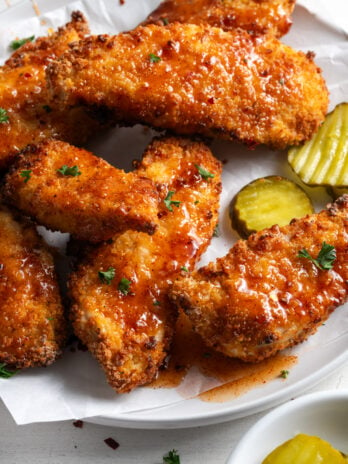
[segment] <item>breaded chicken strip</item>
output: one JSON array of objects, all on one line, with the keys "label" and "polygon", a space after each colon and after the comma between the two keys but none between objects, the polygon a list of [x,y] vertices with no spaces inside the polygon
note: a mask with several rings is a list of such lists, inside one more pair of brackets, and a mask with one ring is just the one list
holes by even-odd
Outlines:
[{"label": "breaded chicken strip", "polygon": [[35,227],[28,221],[15,217],[4,206],[0,206],[0,351],[0,362],[18,368],[50,365],[61,352],[66,336],[66,326],[56,278],[52,256],[37,233]]},{"label": "breaded chicken strip", "polygon": [[39,223],[51,229],[71,233],[75,238],[92,242],[107,240],[117,233],[130,229],[139,230],[152,234],[156,228],[159,198],[156,188],[152,181],[133,172],[127,173],[112,166],[88,151],[74,147],[64,142],[49,140],[37,146],[29,146],[16,161],[6,178],[4,196],[6,200]]},{"label": "breaded chicken strip", "polygon": [[250,33],[259,34],[263,34],[270,33],[277,37],[281,37],[287,33],[292,23],[290,17],[293,11],[295,4],[295,0],[189,0],[166,0],[161,3],[157,9],[150,14],[144,24],[155,23],[162,25],[178,21],[182,23],[201,24],[207,24],[221,28],[225,30],[231,30],[239,27],[245,29]]},{"label": "breaded chicken strip", "polygon": [[51,36],[39,38],[20,47],[0,69],[0,108],[6,111],[8,120],[0,123],[0,169],[7,168],[16,153],[30,143],[37,143],[48,137],[60,138],[77,144],[83,142],[100,124],[80,108],[68,110],[60,103],[56,108],[51,101],[46,88],[45,70],[48,63],[59,56],[69,48],[69,44],[86,36],[89,31],[87,23],[81,13],[75,12],[72,16],[72,21]]},{"label": "breaded chicken strip", "polygon": [[[226,256],[193,273],[187,277],[176,281],[171,292],[171,298],[177,305],[182,307],[207,345],[231,357],[236,357],[249,362],[260,361],[274,354],[278,351],[303,341],[319,327],[329,316],[332,311],[347,300],[348,278],[348,195],[339,199],[326,210],[291,222],[289,226],[280,228],[276,226],[251,235],[247,241],[242,240],[237,243]],[[299,252],[305,249],[313,258],[317,258],[324,242],[335,247],[337,257],[331,270],[321,270],[309,259],[299,256]]]},{"label": "breaded chicken strip", "polygon": [[[129,231],[114,237],[113,243],[103,244],[89,254],[70,279],[70,291],[73,302],[72,316],[74,331],[100,363],[105,371],[109,384],[118,392],[127,392],[152,380],[156,374],[167,353],[172,336],[176,312],[167,297],[167,290],[175,277],[193,267],[210,242],[217,220],[219,202],[221,166],[205,145],[182,139],[170,138],[152,141],[137,169],[139,175],[148,177],[156,183],[162,199],[159,226],[155,234],[150,236],[141,232]],[[210,177],[199,174],[199,168],[206,170]]]},{"label": "breaded chicken strip", "polygon": [[241,30],[226,32],[218,28],[174,23],[164,27],[153,25],[139,27],[133,31],[112,37],[105,35],[87,38],[77,44],[57,62],[48,67],[48,76],[52,90],[64,105],[77,105],[98,106],[112,111],[117,122],[130,125],[140,123],[163,129],[169,129],[180,134],[201,134],[205,136],[240,140],[248,144],[265,144],[279,148],[298,144],[310,138],[324,118],[328,103],[328,93],[320,71],[310,57],[287,46],[270,36],[256,38]]}]

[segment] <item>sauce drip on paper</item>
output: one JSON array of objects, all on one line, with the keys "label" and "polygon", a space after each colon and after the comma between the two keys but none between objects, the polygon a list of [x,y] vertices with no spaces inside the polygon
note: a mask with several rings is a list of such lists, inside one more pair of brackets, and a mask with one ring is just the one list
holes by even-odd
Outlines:
[{"label": "sauce drip on paper", "polygon": [[[248,364],[236,359],[229,358],[206,347],[200,337],[192,331],[192,327],[187,317],[181,313],[176,326],[176,330],[168,366],[160,372],[157,378],[149,386],[153,388],[174,388],[179,386],[184,379],[190,368],[196,366],[204,376],[215,378],[225,384],[198,395],[201,400],[212,402],[224,402],[245,394],[249,390],[279,377],[282,370],[288,370],[298,361],[295,356],[278,355],[272,358],[256,364]],[[186,397],[185,392],[181,388],[180,393]],[[280,377],[278,382],[284,382]]]}]

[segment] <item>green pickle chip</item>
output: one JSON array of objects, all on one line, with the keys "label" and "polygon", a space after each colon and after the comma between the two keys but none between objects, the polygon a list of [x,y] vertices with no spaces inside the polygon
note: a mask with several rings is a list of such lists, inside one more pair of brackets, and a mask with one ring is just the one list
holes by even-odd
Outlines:
[{"label": "green pickle chip", "polygon": [[303,182],[309,185],[319,185],[337,187],[348,187],[348,103],[340,103],[332,112],[326,116],[326,119],[312,139],[307,142],[302,146],[291,148],[288,153],[288,161],[292,168],[299,176]]},{"label": "green pickle chip", "polygon": [[264,460],[261,464],[347,464],[347,460],[342,453],[334,448],[326,441],[318,437],[302,434],[298,434],[292,439],[284,443],[272,451]]}]

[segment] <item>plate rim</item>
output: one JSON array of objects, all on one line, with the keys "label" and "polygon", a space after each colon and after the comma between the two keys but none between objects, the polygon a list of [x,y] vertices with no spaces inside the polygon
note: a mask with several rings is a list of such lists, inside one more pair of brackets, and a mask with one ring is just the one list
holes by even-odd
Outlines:
[{"label": "plate rim", "polygon": [[[246,417],[273,407],[290,399],[292,396],[300,394],[318,383],[343,365],[348,362],[348,347],[346,350],[319,369],[307,376],[290,385],[283,387],[276,392],[270,393],[264,397],[258,398],[240,406],[236,405],[234,399],[232,405],[230,401],[225,403],[226,407],[224,410],[199,412],[199,408],[195,407],[195,411],[184,414],[179,418],[156,418],[156,412],[166,410],[169,412],[179,404],[194,402],[198,404],[200,400],[194,398],[180,401],[171,405],[150,409],[125,413],[120,413],[112,415],[103,415],[84,418],[84,421],[89,423],[123,427],[127,428],[150,429],[165,429],[187,428],[215,424]],[[0,13],[1,18],[20,10],[27,5],[31,4],[30,0],[21,0]],[[74,2],[74,0],[66,0],[66,5]],[[299,401],[304,397],[300,397],[293,401]],[[56,8],[52,1],[52,9]],[[145,417],[150,414],[154,417]]]}]

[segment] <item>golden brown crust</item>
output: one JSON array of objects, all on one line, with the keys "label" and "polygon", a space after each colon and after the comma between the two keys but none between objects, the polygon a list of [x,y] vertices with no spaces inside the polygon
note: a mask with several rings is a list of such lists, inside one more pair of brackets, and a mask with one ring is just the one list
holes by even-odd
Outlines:
[{"label": "golden brown crust", "polygon": [[106,36],[91,37],[80,42],[60,60],[51,64],[48,69],[48,77],[52,90],[64,104],[106,107],[113,111],[116,121],[126,124],[143,123],[158,128],[168,129],[181,134],[201,134],[205,136],[240,140],[248,144],[262,143],[279,148],[298,144],[310,138],[324,119],[328,103],[328,92],[320,72],[311,58],[282,44],[275,38],[268,36],[254,38],[242,30],[225,32],[218,28],[176,23],[164,27],[153,25],[138,28],[131,32],[112,37]]},{"label": "golden brown crust", "polygon": [[89,31],[87,23],[81,13],[75,12],[72,16],[72,21],[50,36],[39,38],[20,47],[6,62],[0,69],[0,107],[6,110],[9,118],[8,122],[0,124],[0,136],[1,140],[0,155],[0,169],[7,168],[18,151],[22,149],[28,144],[37,143],[48,137],[60,138],[78,144],[85,140],[96,128],[100,127],[99,123],[80,108],[69,110],[60,104],[56,108],[48,95],[46,86],[45,71],[47,65],[52,59],[56,59],[69,48],[69,44],[85,37]]},{"label": "golden brown crust", "polygon": [[253,34],[263,34],[270,33],[277,37],[281,37],[287,33],[292,23],[290,17],[293,11],[295,4],[295,0],[189,0],[166,0],[161,3],[157,9],[150,14],[144,24],[156,23],[162,25],[177,21],[182,23],[201,24],[208,24],[212,26],[219,27],[227,31],[237,28],[242,28]]},{"label": "golden brown crust", "polygon": [[61,352],[66,336],[66,328],[52,256],[37,233],[34,226],[28,221],[15,217],[4,207],[0,205],[0,357],[0,362],[18,368],[50,365]]},{"label": "golden brown crust", "polygon": [[[219,201],[221,166],[205,145],[183,139],[167,138],[153,141],[145,153],[143,159],[138,165],[137,172],[150,178],[156,184],[161,196],[160,219],[157,231],[152,236],[139,232],[129,231],[114,237],[112,244],[103,244],[93,251],[88,252],[84,261],[70,278],[70,292],[73,300],[72,315],[74,330],[101,364],[112,387],[119,392],[127,392],[153,379],[165,357],[171,340],[176,312],[167,297],[167,289],[175,275],[180,274],[182,265],[191,270],[209,243],[217,221]],[[97,272],[115,268],[115,277],[109,285],[101,282]],[[168,210],[163,201],[170,190],[174,192],[172,201],[181,201],[179,206],[172,205],[172,211]],[[200,165],[215,175],[213,179],[205,180],[199,175],[196,165]],[[122,278],[130,281],[129,292],[126,296],[119,291],[119,284]]]},{"label": "golden brown crust", "polygon": [[[241,240],[235,244],[226,256],[193,273],[185,279],[177,279],[171,292],[172,300],[183,307],[193,323],[195,329],[204,339],[207,344],[229,356],[241,358],[246,361],[260,361],[282,349],[303,341],[321,325],[335,308],[347,301],[348,281],[348,195],[345,195],[319,214],[315,214],[294,221],[288,226],[280,228],[276,226],[251,235],[247,241]],[[333,269],[325,271],[319,269],[307,259],[298,257],[299,250],[306,249],[313,257],[317,257],[324,241],[335,247],[337,255]]]},{"label": "golden brown crust", "polygon": [[[156,230],[159,197],[155,186],[151,181],[132,172],[128,173],[117,169],[88,151],[74,147],[64,142],[49,140],[37,146],[29,146],[16,161],[6,178],[4,197],[9,202],[41,224],[51,229],[71,233],[75,238],[92,242],[107,240],[117,233],[129,229],[140,230],[150,234]],[[65,176],[58,172],[64,165],[70,167],[77,166],[80,176]],[[30,179],[27,180],[20,175],[24,171],[30,171]]]}]

